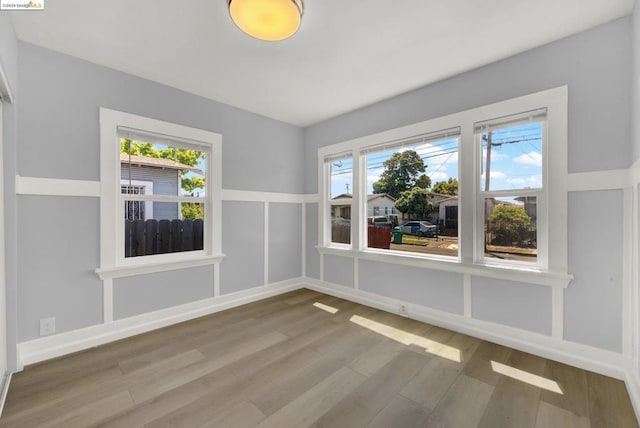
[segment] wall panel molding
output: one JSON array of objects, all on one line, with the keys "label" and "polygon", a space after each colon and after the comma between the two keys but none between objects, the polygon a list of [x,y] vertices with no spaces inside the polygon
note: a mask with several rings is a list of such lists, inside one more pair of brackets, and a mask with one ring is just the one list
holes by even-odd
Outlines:
[{"label": "wall panel molding", "polygon": [[18,358],[19,370],[23,369],[25,365],[32,364],[143,333],[235,307],[301,288],[303,282],[301,277],[289,280],[189,303],[102,324],[23,342],[18,344]]},{"label": "wall panel molding", "polygon": [[563,363],[623,380],[627,378],[631,360],[625,355],[563,340],[552,337],[482,320],[468,318],[462,315],[436,310],[409,302],[405,302],[368,292],[305,277],[304,287],[397,314],[397,309],[402,302],[407,308],[409,318],[424,322],[489,341]]},{"label": "wall panel molding", "polygon": [[15,180],[16,194],[21,195],[60,196],[93,197],[100,197],[100,181],[94,181],[44,178],[36,177],[24,177],[16,174]]}]

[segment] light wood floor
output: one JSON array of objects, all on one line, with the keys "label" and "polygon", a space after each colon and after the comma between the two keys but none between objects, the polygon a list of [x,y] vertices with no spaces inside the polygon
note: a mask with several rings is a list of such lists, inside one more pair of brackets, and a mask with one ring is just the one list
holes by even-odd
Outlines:
[{"label": "light wood floor", "polygon": [[122,427],[325,427],[533,427],[634,427],[638,426],[623,382],[473,338],[308,290],[300,290],[83,352],[29,367],[13,377],[0,427],[72,427],[95,426]]}]

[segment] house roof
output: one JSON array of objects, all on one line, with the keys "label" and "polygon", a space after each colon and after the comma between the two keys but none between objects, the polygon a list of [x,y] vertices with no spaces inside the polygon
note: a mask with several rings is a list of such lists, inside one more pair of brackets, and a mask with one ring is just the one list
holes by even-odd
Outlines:
[{"label": "house roof", "polygon": [[[396,201],[396,198],[388,194],[384,193],[382,194],[371,194],[367,195],[367,201],[371,201],[378,198],[385,197],[392,200],[392,201]],[[343,193],[332,198],[333,200],[344,199],[350,199],[353,197],[352,194],[348,193]]]},{"label": "house roof", "polygon": [[168,159],[160,158],[155,158],[133,155],[129,155],[125,153],[121,153],[120,156],[121,163],[130,163],[134,165],[146,166],[167,169],[186,170],[194,172],[199,174],[203,174],[203,171],[197,168]]}]

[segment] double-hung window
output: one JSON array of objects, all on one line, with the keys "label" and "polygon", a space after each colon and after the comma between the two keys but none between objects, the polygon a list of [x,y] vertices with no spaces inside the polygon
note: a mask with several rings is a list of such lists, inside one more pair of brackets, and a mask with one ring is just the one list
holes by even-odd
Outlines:
[{"label": "double-hung window", "polygon": [[[388,141],[381,145],[368,146],[360,150],[360,156],[366,168],[366,198],[362,198],[361,203],[368,217],[367,233],[362,237],[366,239],[366,248],[387,249],[396,252],[406,252],[438,256],[458,257],[457,227],[447,227],[444,221],[445,215],[444,205],[440,206],[440,201],[447,200],[457,203],[458,199],[457,185],[438,193],[442,183],[458,181],[458,152],[460,128],[455,128],[415,135],[398,140]],[[393,227],[400,227],[403,234],[402,243],[397,240],[389,242]],[[382,217],[378,206],[373,205],[382,202],[393,208],[391,214],[387,211]]]},{"label": "double-hung window", "polygon": [[481,172],[477,199],[480,223],[475,229],[483,235],[477,240],[483,246],[477,252],[483,262],[490,264],[521,263],[544,267],[545,256],[539,253],[539,248],[544,251],[545,225],[545,215],[538,215],[546,212],[546,189],[544,171],[546,171],[545,158],[547,108],[535,110],[481,122],[475,124],[475,138],[477,146],[481,151]]},{"label": "double-hung window", "polygon": [[318,149],[320,194],[320,251],[386,262],[406,264],[549,284],[566,285],[570,277],[567,273],[567,119],[568,87],[559,87],[331,145]]},{"label": "double-hung window", "polygon": [[221,136],[211,132],[101,108],[101,266],[97,271],[101,277],[113,277],[216,263],[221,258]]}]

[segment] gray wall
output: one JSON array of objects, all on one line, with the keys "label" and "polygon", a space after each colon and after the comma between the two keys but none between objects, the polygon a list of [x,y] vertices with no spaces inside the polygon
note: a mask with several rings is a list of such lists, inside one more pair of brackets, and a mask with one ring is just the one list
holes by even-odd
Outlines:
[{"label": "gray wall", "polygon": [[[622,350],[622,311],[623,209],[623,190],[612,191],[573,192],[569,194],[569,211],[568,238],[570,243],[569,262],[569,271],[574,275],[575,279],[565,292],[565,337],[569,340],[619,352]],[[600,222],[607,233],[593,233],[594,221]],[[607,207],[605,216],[591,215],[602,211],[603,207]]]},{"label": "gray wall", "polygon": [[640,120],[638,119],[640,114],[640,3],[636,1],[633,12],[632,19],[632,91],[632,123],[633,151],[631,159],[637,162],[640,158]]},{"label": "gray wall", "polygon": [[[6,304],[7,328],[7,367],[9,371],[15,371],[17,358],[16,351],[18,319],[17,315],[17,231],[15,226],[17,219],[17,200],[14,190],[15,186],[16,160],[17,111],[16,106],[18,100],[14,100],[14,104],[3,104],[3,158],[4,166],[5,248]],[[0,13],[0,63],[7,77],[13,96],[18,97],[18,45],[9,13]]]},{"label": "gray wall", "polygon": [[[228,106],[165,86],[19,41],[18,71],[24,90],[20,92],[17,107],[18,140],[8,140],[7,173],[14,175],[99,181],[99,107],[105,107],[220,133],[223,137],[223,188],[230,189],[301,194],[305,188],[302,181],[303,133],[300,128]],[[18,291],[18,342],[37,338],[39,319],[56,316],[58,333],[102,323],[102,286],[93,270],[99,265],[99,202],[97,198],[80,198],[20,196],[18,202],[9,200],[7,211],[17,210],[17,216],[7,215],[7,230],[17,230],[17,235],[7,243],[18,243],[17,275]],[[221,293],[228,293],[264,285],[264,204],[224,202],[223,207],[223,252],[228,254],[221,266]],[[183,271],[133,277],[114,281],[114,316],[121,318],[209,297],[212,290],[212,269]],[[299,262],[290,266],[280,259],[269,262],[273,277],[282,280],[300,276],[301,267],[300,252],[302,242],[301,209],[299,205],[281,216],[288,222],[297,222],[292,232],[277,236],[278,230],[270,232],[281,240],[273,245],[279,248],[289,245],[295,249]],[[286,224],[274,224],[277,229],[287,228]],[[176,283],[187,284],[178,289]],[[17,150],[17,158],[10,153]]]},{"label": "gray wall", "polygon": [[[213,297],[214,293],[214,267],[209,266],[184,270],[186,269],[115,279],[113,288],[114,320],[125,318],[158,310],[181,304]],[[139,296],[155,296],[155,299],[140,299]],[[189,281],[185,281],[185,277],[189,277]]]},{"label": "gray wall", "polygon": [[362,260],[359,264],[359,285],[362,290],[448,312],[459,314],[463,314],[463,278],[461,274],[439,271],[427,271],[423,269],[398,265],[379,263]]},{"label": "gray wall", "polygon": [[[579,34],[323,122],[305,129],[306,192],[317,193],[317,149],[323,146],[563,85],[569,85],[569,173],[627,168],[631,165],[631,17],[626,17]],[[565,292],[565,339],[572,341],[620,352],[622,337],[622,264],[622,202],[620,191],[574,193],[569,196],[569,269],[577,278]],[[548,335],[551,333],[551,293],[549,288],[472,277],[471,308],[473,317]],[[441,273],[420,269],[418,273],[406,273],[404,268],[380,268],[361,262],[361,266],[370,266],[372,273],[362,267],[359,276],[361,289],[408,302],[419,302],[428,307],[459,313],[463,303],[461,285],[444,278]],[[331,282],[351,285],[353,274],[346,268],[331,273]],[[308,237],[317,233],[317,212],[310,210],[307,215]],[[310,250],[307,255],[308,271],[313,275],[319,254]],[[594,237],[594,224],[599,224],[607,230]],[[439,282],[427,285],[421,278],[440,278]],[[325,280],[333,262],[328,265],[325,257]],[[396,270],[397,274],[384,274]]]},{"label": "gray wall", "polygon": [[[301,277],[302,273],[302,205],[298,203],[269,203],[269,283],[274,283],[293,278]],[[296,246],[294,243],[300,243]]]},{"label": "gray wall", "polygon": [[20,42],[19,71],[21,81],[28,82],[20,96],[18,125],[20,130],[18,166],[21,175],[38,177],[99,180],[99,107],[105,107],[220,133],[223,135],[223,188],[230,189],[294,193],[303,193],[303,165],[299,162],[303,155],[302,132],[299,128],[146,80],[26,43]]},{"label": "gray wall", "polygon": [[320,271],[319,254],[316,248],[318,244],[318,215],[319,203],[306,203],[306,250],[305,273],[307,277],[311,278],[320,279]]},{"label": "gray wall", "polygon": [[258,202],[239,202],[225,201],[223,207],[222,246],[225,257],[221,265],[221,294],[226,294],[265,284],[264,282],[264,203]]}]

